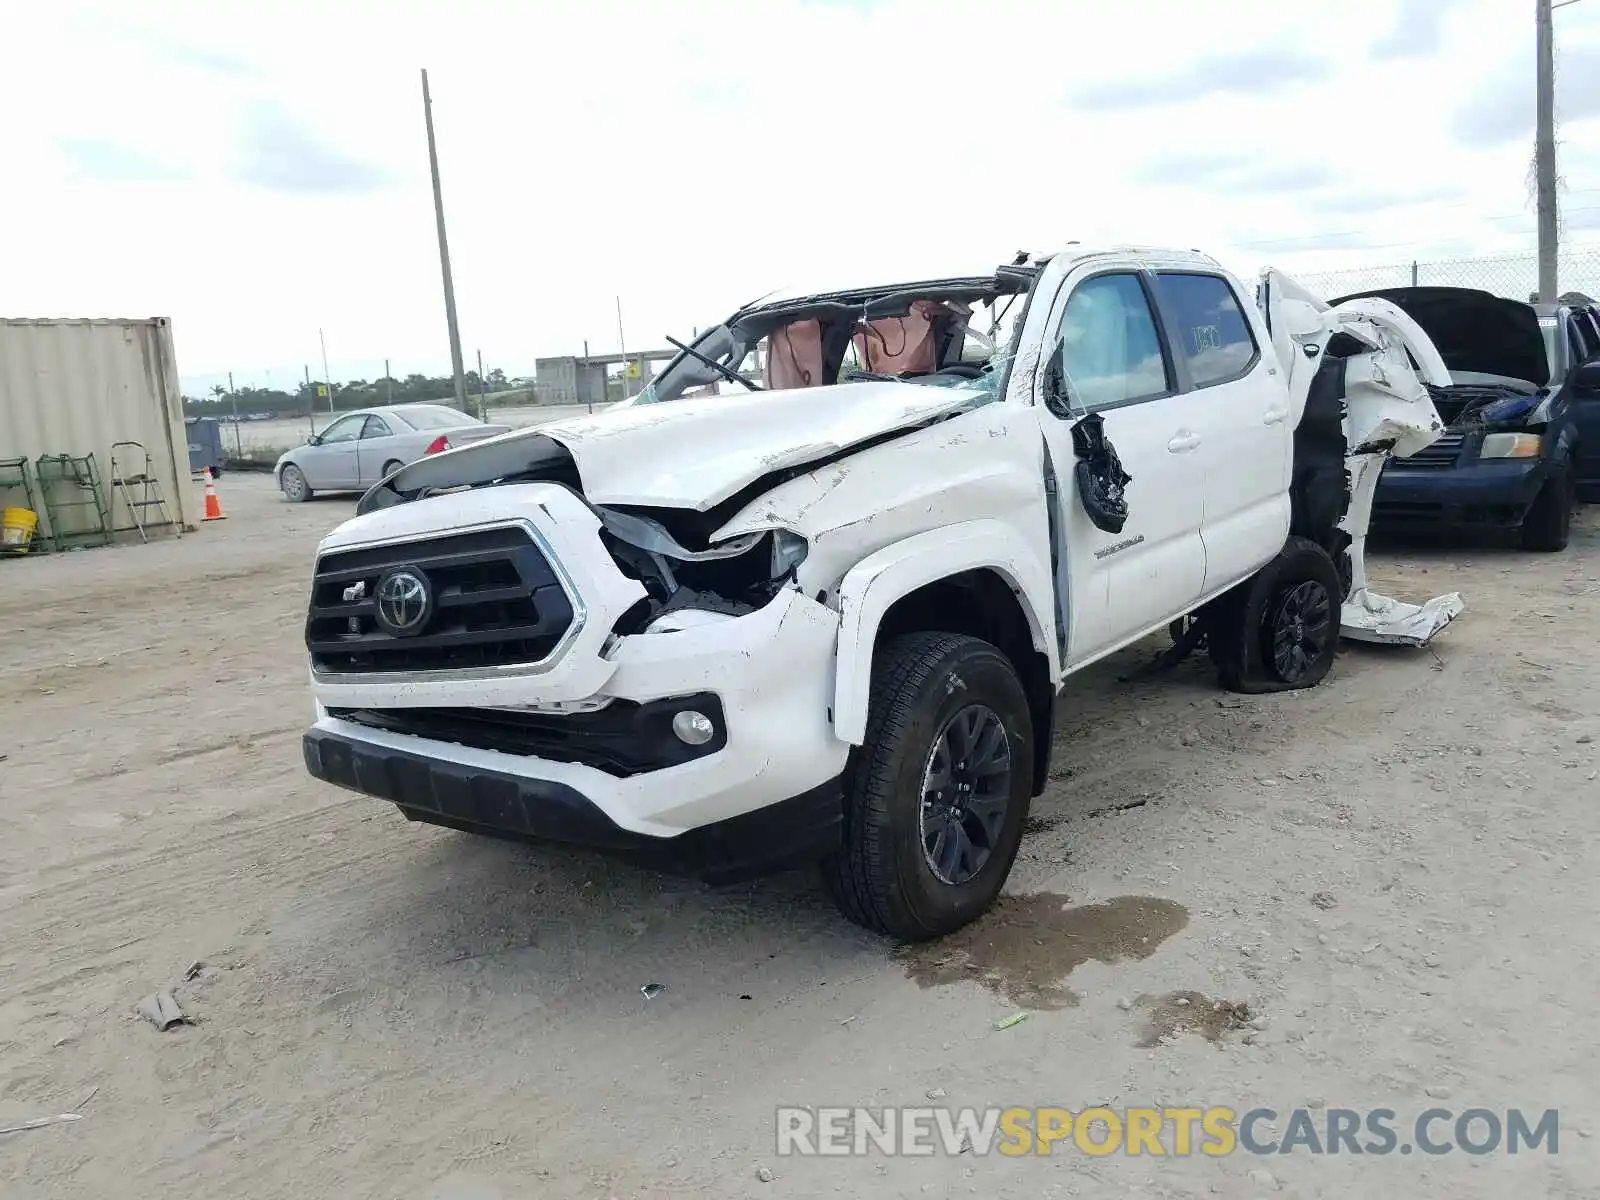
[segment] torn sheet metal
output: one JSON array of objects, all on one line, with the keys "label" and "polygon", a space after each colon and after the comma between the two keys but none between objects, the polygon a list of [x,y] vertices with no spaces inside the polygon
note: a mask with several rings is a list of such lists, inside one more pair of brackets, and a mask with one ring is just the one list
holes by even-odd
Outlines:
[{"label": "torn sheet metal", "polygon": [[1449,593],[1419,605],[1404,603],[1363,588],[1352,593],[1341,608],[1341,635],[1348,639],[1372,643],[1423,647],[1465,610],[1465,605],[1460,593]]},{"label": "torn sheet metal", "polygon": [[692,551],[684,547],[657,521],[601,506],[594,506],[605,528],[621,539],[647,552],[687,562],[708,562],[737,556],[749,552],[761,539],[764,533],[754,532],[737,537],[703,551]]},{"label": "torn sheet metal", "polygon": [[[1426,391],[1416,377],[1384,372],[1381,365],[1364,356],[1351,362],[1346,374],[1347,436],[1352,446],[1362,448],[1345,459],[1350,485],[1349,505],[1340,526],[1349,536],[1350,591],[1341,609],[1341,635],[1349,639],[1374,643],[1423,647],[1465,610],[1464,600],[1459,593],[1448,593],[1419,605],[1399,601],[1375,592],[1368,585],[1364,554],[1375,491],[1385,463],[1399,446],[1406,456],[1437,437],[1438,416]],[[1421,395],[1397,387],[1395,381],[1408,378]]]}]

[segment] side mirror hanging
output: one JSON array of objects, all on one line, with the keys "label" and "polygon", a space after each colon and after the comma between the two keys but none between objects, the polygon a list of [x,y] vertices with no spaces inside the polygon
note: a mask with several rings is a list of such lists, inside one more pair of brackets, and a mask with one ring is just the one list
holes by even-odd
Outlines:
[{"label": "side mirror hanging", "polygon": [[1124,469],[1113,444],[1105,437],[1102,417],[1097,412],[1084,418],[1070,428],[1076,458],[1075,476],[1081,502],[1091,522],[1105,533],[1119,534],[1130,514],[1124,490],[1133,481]]},{"label": "side mirror hanging", "polygon": [[1043,379],[1043,400],[1048,411],[1058,418],[1071,419],[1070,393],[1067,385],[1062,344],[1058,342],[1046,363]]}]

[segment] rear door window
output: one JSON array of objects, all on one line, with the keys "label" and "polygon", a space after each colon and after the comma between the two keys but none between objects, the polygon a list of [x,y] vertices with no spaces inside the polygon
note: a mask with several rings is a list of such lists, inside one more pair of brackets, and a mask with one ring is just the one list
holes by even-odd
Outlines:
[{"label": "rear door window", "polygon": [[1175,352],[1185,358],[1194,387],[1201,388],[1235,380],[1246,374],[1257,361],[1259,350],[1244,311],[1230,284],[1220,276],[1205,273],[1164,271],[1156,273],[1157,296],[1175,330],[1178,343]]}]

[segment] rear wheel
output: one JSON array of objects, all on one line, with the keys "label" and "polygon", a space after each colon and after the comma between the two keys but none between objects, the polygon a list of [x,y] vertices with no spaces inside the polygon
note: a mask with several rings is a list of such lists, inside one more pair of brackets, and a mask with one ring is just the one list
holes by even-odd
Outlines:
[{"label": "rear wheel", "polygon": [[894,640],[875,655],[872,695],[864,744],[853,752],[845,776],[844,845],[824,865],[825,880],[841,909],[853,922],[906,941],[930,940],[960,928],[984,913],[998,896],[1015,859],[1032,794],[1032,719],[1023,685],[1009,660],[996,647],[973,637],[941,633],[914,633]]},{"label": "rear wheel", "polygon": [[400,460],[391,460],[383,466],[380,478],[386,479],[401,469],[404,465]]},{"label": "rear wheel", "polygon": [[1302,689],[1314,686],[1327,676],[1337,652],[1341,603],[1345,588],[1336,565],[1322,547],[1306,539],[1292,536],[1279,556],[1246,581],[1211,604],[1204,615],[1207,625],[1207,644],[1223,687],[1241,693],[1263,693]]},{"label": "rear wheel", "polygon": [[1564,463],[1546,479],[1524,519],[1520,532],[1521,545],[1524,549],[1539,552],[1560,552],[1568,546],[1574,497],[1571,472]]}]

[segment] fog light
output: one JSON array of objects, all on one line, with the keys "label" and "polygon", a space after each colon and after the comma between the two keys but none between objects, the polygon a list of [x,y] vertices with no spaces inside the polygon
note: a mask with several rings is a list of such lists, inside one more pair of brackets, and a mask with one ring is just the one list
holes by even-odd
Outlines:
[{"label": "fog light", "polygon": [[684,710],[675,714],[671,723],[674,734],[684,743],[691,746],[701,746],[711,741],[717,731],[713,721],[703,713],[692,710]]}]

